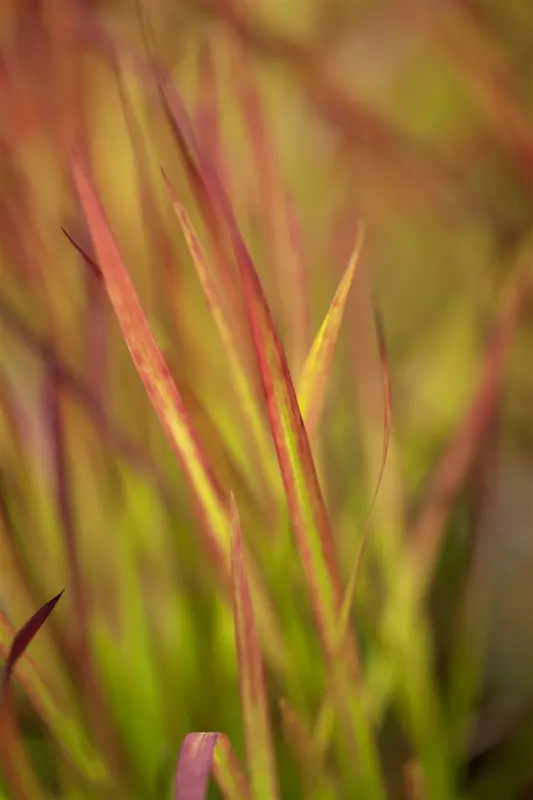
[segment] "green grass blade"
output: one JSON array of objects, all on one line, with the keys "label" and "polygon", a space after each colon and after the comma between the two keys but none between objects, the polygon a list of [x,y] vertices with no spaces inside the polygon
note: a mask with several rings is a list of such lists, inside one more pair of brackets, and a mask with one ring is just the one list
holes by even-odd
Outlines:
[{"label": "green grass blade", "polygon": [[254,613],[245,570],[239,516],[233,495],[231,499],[232,546],[233,606],[239,683],[245,734],[248,772],[250,777],[252,797],[256,800],[274,800],[280,796],[277,781],[274,753],[262,659],[255,624]]},{"label": "green grass blade", "polygon": [[218,740],[214,756],[213,773],[215,781],[224,799],[225,800],[250,800],[251,794],[248,784],[241,767],[234,752],[229,739],[225,735],[221,734]]}]

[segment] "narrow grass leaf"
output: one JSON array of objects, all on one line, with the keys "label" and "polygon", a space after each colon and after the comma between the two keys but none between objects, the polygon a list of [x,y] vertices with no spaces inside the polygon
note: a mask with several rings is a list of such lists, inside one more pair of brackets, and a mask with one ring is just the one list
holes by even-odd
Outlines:
[{"label": "narrow grass leaf", "polygon": [[88,173],[77,156],[72,156],[73,172],[82,204],[93,239],[99,266],[104,275],[107,289],[133,360],[160,421],[190,483],[206,522],[211,539],[211,546],[224,560],[224,554],[229,555],[227,516],[222,500],[220,488],[207,462],[195,432],[192,428],[182,397],[172,379],[167,365],[152,335],[130,278],[127,272]]},{"label": "narrow grass leaf", "polygon": [[[64,713],[42,680],[36,667],[24,651],[11,666],[12,679],[19,683],[32,706],[50,733],[58,747],[64,754],[69,764],[89,781],[102,785],[108,778],[107,768],[99,757],[86,737],[80,721],[73,715]],[[0,657],[7,662],[16,633],[11,626],[5,616],[0,613]]]},{"label": "narrow grass leaf", "polygon": [[273,471],[274,465],[271,441],[264,424],[257,402],[254,391],[241,356],[228,315],[228,310],[221,293],[219,283],[208,262],[207,256],[185,208],[179,199],[177,193],[167,176],[163,173],[173,207],[179,222],[211,313],[219,332],[228,360],[235,388],[240,400],[240,406],[252,437],[256,453],[259,458],[263,471],[268,477],[271,488],[278,483]]},{"label": "narrow grass leaf", "polygon": [[175,779],[175,800],[205,800],[213,761],[213,753],[220,733],[190,733],[185,738],[181,747]]},{"label": "narrow grass leaf", "polygon": [[304,420],[308,436],[311,440],[317,431],[323,407],[327,382],[330,372],[336,344],[341,326],[348,297],[364,242],[364,229],[361,225],[358,232],[354,249],[343,277],[331,305],[304,364],[298,386],[298,399],[301,413]]},{"label": "narrow grass leaf", "polygon": [[218,740],[214,755],[213,768],[213,776],[219,790],[225,800],[250,800],[251,796],[251,792],[241,766],[234,752],[230,741],[227,736],[221,734]]},{"label": "narrow grass leaf", "polygon": [[[337,647],[341,647],[350,625],[350,618],[355,596],[363,558],[371,528],[372,517],[382,480],[386,464],[390,440],[392,421],[392,398],[390,374],[390,369],[383,326],[379,315],[376,309],[375,319],[378,341],[382,374],[384,401],[384,426],[381,461],[375,489],[366,521],[362,531],[358,549],[345,591],[337,631]],[[324,698],[317,720],[314,733],[315,740],[322,750],[326,747],[332,734],[333,718],[331,714],[331,694],[327,693]]]},{"label": "narrow grass leaf", "polygon": [[16,634],[13,641],[4,667],[2,689],[5,693],[10,678],[16,663],[49,617],[62,595],[64,590],[62,591],[38,609]]},{"label": "narrow grass leaf", "polygon": [[[97,195],[93,181],[86,166],[76,151],[71,150],[72,172],[82,206],[92,237],[98,264],[104,275],[105,284],[133,361],[163,428],[190,485],[203,526],[208,550],[219,569],[226,585],[230,586],[231,534],[229,517],[220,486],[206,457],[205,452],[192,425],[182,397],[173,381],[164,358],[155,341]],[[279,668],[283,659],[283,650],[272,608],[255,570],[249,576],[253,585],[261,631],[273,663]]]},{"label": "narrow grass leaf", "polygon": [[40,796],[40,790],[25,751],[19,734],[14,701],[11,689],[11,676],[16,664],[53,611],[63,592],[61,592],[39,608],[16,634],[11,645],[2,673],[0,704],[0,744],[6,775],[11,785],[16,800],[30,800],[34,796]]},{"label": "narrow grass leaf", "polygon": [[274,800],[279,797],[273,744],[269,718],[267,697],[261,653],[255,625],[254,613],[245,570],[239,517],[235,499],[231,496],[230,513],[232,525],[232,564],[234,621],[240,693],[245,733],[248,772],[250,777],[253,800]]}]

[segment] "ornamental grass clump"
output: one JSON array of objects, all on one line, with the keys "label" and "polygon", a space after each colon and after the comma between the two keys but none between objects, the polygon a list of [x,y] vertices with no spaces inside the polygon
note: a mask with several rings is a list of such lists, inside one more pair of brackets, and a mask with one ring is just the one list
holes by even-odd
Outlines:
[{"label": "ornamental grass clump", "polygon": [[[11,93],[10,123],[1,132],[6,198],[0,228],[2,247],[0,399],[0,654],[2,658],[0,799],[117,798],[261,800],[406,797],[451,800],[470,796],[470,719],[477,688],[479,646],[469,634],[462,565],[454,579],[453,632],[442,670],[433,625],[432,590],[451,510],[494,419],[502,376],[525,296],[526,270],[514,273],[480,362],[470,407],[445,447],[414,515],[405,510],[399,452],[393,429],[393,377],[386,346],[387,316],[374,300],[366,254],[375,234],[361,213],[348,207],[331,219],[319,191],[311,199],[336,261],[312,269],[301,211],[282,164],[251,46],[269,48],[232,14],[198,45],[193,87],[179,81],[157,53],[150,24],[141,13],[142,46],[73,6],[62,19],[33,10],[21,13],[19,34],[34,35],[33,69],[47,63],[50,95],[44,100],[12,51],[5,60],[5,86]],[[296,44],[282,52],[325,114],[342,120],[347,101],[317,57]],[[356,344],[369,366],[357,392],[343,374],[351,368],[354,319],[364,333]],[[96,97],[113,121],[103,132],[95,122]],[[348,228],[350,246],[337,246]]]}]

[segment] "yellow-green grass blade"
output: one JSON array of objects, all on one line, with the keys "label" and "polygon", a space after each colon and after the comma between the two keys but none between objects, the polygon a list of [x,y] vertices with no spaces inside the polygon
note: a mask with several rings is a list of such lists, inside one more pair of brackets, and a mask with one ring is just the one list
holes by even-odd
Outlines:
[{"label": "yellow-green grass blade", "polygon": [[312,439],[316,432],[319,424],[323,408],[327,383],[330,372],[336,345],[351,287],[364,242],[364,227],[360,225],[354,248],[344,275],[340,283],[333,300],[304,364],[298,386],[298,399],[301,412],[309,438]]},{"label": "yellow-green grass blade", "polygon": [[253,800],[275,800],[280,797],[276,772],[274,750],[270,723],[262,657],[255,625],[254,612],[247,579],[242,546],[242,538],[237,507],[232,495],[230,506],[230,513],[232,524],[232,559],[233,601],[235,636],[240,692],[245,734],[248,772],[251,785],[251,793]]},{"label": "yellow-green grass blade", "polygon": [[228,316],[228,312],[216,277],[186,209],[180,201],[177,193],[167,176],[163,173],[175,213],[179,222],[212,316],[217,327],[227,356],[234,384],[240,403],[240,408],[247,422],[253,441],[256,454],[260,461],[264,474],[268,476],[271,488],[274,492],[279,482],[277,474],[274,470],[274,462],[271,441],[264,424],[251,383],[247,374]]},{"label": "yellow-green grass blade", "polygon": [[214,755],[213,770],[213,776],[220,792],[225,800],[250,800],[251,794],[246,778],[234,752],[230,741],[227,736],[221,734],[218,740]]}]

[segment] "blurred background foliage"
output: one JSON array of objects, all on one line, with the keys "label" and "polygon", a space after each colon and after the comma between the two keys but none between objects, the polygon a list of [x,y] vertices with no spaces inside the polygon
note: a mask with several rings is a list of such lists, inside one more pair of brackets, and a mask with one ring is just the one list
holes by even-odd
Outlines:
[{"label": "blurred background foliage", "polygon": [[[243,749],[231,621],[198,537],[194,510],[176,464],[131,362],[101,284],[61,230],[91,250],[72,191],[66,154],[73,134],[85,140],[107,212],[139,296],[223,486],[237,495],[245,533],[262,560],[274,598],[282,597],[293,546],[273,536],[269,509],[238,416],[223,351],[161,181],[160,167],[170,174],[201,232],[204,226],[192,203],[178,154],[148,72],[141,65],[147,43],[186,100],[199,140],[215,160],[253,255],[296,377],[342,275],[361,219],[366,224],[366,240],[335,356],[316,453],[346,578],[378,474],[384,423],[381,374],[371,306],[379,308],[387,341],[393,404],[393,440],[376,512],[369,564],[412,550],[427,573],[439,679],[461,683],[461,648],[483,630],[483,664],[474,690],[472,748],[467,754],[474,797],[519,797],[533,772],[523,754],[531,742],[533,628],[531,614],[533,442],[530,299],[533,192],[533,97],[530,66],[533,44],[533,14],[529,0],[456,0],[451,2],[354,0],[119,2],[4,0],[0,12],[0,610],[14,628],[65,585],[68,591],[30,653],[42,679],[94,748],[115,759],[116,797],[163,797],[181,739],[188,730],[225,730],[239,755]],[[302,578],[290,568],[301,602],[293,616],[280,602],[303,717],[315,718],[323,679]],[[56,756],[34,708],[20,692],[20,722],[51,797],[92,797],[76,770]],[[283,202],[280,174],[297,210],[308,317],[280,216],[268,217],[268,198]],[[243,115],[241,75],[258,81],[265,122]],[[299,797],[302,789],[288,749],[279,744],[283,797]],[[372,607],[374,573],[367,568],[358,604]],[[87,659],[79,609],[89,616],[94,659]],[[361,639],[372,644],[374,612],[361,614]],[[411,784],[391,781],[391,796],[417,797]],[[92,761],[86,753],[75,766],[89,775]],[[272,698],[285,694],[271,679]]]}]

